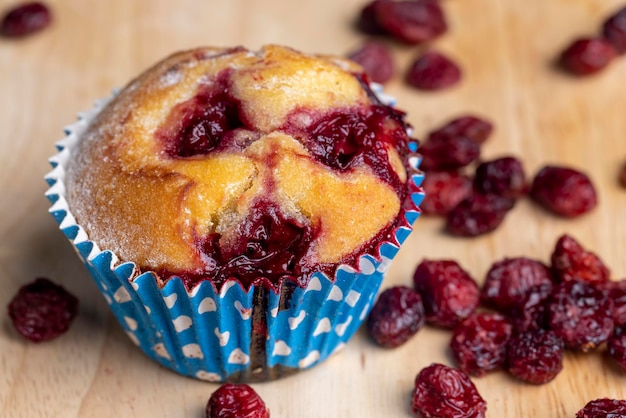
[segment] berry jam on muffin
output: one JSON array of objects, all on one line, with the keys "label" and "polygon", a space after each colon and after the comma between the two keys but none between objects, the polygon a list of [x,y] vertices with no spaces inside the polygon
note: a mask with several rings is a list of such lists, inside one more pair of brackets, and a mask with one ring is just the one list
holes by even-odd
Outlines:
[{"label": "berry jam on muffin", "polygon": [[75,219],[99,247],[111,250],[123,261],[133,261],[141,271],[154,271],[161,286],[172,276],[181,277],[189,290],[207,278],[219,289],[228,279],[235,278],[248,288],[257,282],[275,288],[286,278],[306,286],[312,272],[321,271],[332,278],[339,263],[354,265],[361,254],[377,255],[377,247],[403,219],[403,206],[417,186],[409,179],[415,170],[410,168],[407,129],[403,113],[381,103],[371,91],[359,66],[341,58],[305,55],[288,48],[270,45],[255,53],[241,47],[229,49],[202,48],[175,54],[160,62],[130,83],[92,120],[73,152],[66,171],[67,199]]}]

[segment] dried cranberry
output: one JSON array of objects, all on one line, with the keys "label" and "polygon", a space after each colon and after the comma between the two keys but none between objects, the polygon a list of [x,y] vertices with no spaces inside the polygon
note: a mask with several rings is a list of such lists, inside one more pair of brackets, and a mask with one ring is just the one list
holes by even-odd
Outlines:
[{"label": "dried cranberry", "polygon": [[590,351],[608,339],[613,330],[614,324],[612,314],[613,304],[611,300],[605,296],[603,292],[590,284],[579,280],[570,280],[557,285],[550,296],[547,305],[547,309],[549,320],[549,326],[564,342],[567,347],[585,352]]},{"label": "dried cranberry", "polygon": [[17,6],[6,13],[0,22],[0,34],[7,37],[23,37],[42,30],[50,24],[52,19],[51,14],[47,6],[39,2],[30,2]]},{"label": "dried cranberry", "polygon": [[206,408],[206,418],[270,418],[269,412],[260,396],[255,392],[253,388],[245,384],[233,384],[227,383],[219,387],[211,396],[208,401]]},{"label": "dried cranberry", "polygon": [[421,297],[417,292],[410,288],[403,286],[397,286],[388,289],[381,293],[368,318],[367,323],[367,328],[370,335],[378,345],[388,348],[393,348],[402,345],[412,337],[425,324],[425,315]]},{"label": "dried cranberry", "polygon": [[626,326],[622,326],[615,328],[614,332],[608,340],[607,346],[610,357],[615,360],[622,370],[626,373]]},{"label": "dried cranberry", "polygon": [[514,200],[492,194],[486,194],[474,193],[461,202],[448,214],[446,222],[446,229],[451,235],[470,237],[481,235],[495,230],[503,221],[507,212],[514,206]]},{"label": "dried cranberry", "polygon": [[487,407],[485,400],[481,397],[469,376],[462,371],[440,364],[435,363],[419,371],[415,381],[415,389],[413,394],[411,408],[413,413],[424,418],[439,418],[443,417],[456,418],[484,418]]},{"label": "dried cranberry", "polygon": [[614,47],[617,53],[622,54],[626,52],[626,6],[610,17],[604,22],[602,33],[605,39],[607,39]]},{"label": "dried cranberry", "polygon": [[349,54],[348,58],[356,62],[362,66],[372,81],[379,83],[384,83],[393,77],[395,69],[391,52],[387,46],[381,42],[369,41],[356,50]]},{"label": "dried cranberry", "polygon": [[474,376],[482,376],[487,372],[498,368],[503,365],[506,359],[506,345],[512,331],[512,326],[508,319],[497,313],[474,313],[459,324],[454,330],[450,344],[452,352],[460,369]]},{"label": "dried cranberry", "polygon": [[433,91],[448,88],[458,83],[461,78],[461,70],[457,64],[447,57],[440,53],[431,51],[425,53],[417,58],[410,66],[406,76],[406,80],[408,84],[419,89]]},{"label": "dried cranberry", "polygon": [[563,51],[560,58],[560,62],[564,69],[573,74],[578,75],[587,75],[595,73],[606,67],[616,55],[616,51],[611,43],[602,38],[590,39],[585,38],[576,40]]},{"label": "dried cranberry", "polygon": [[595,253],[587,251],[571,236],[564,234],[558,240],[551,257],[552,268],[555,274],[555,278],[558,282],[577,279],[594,284],[608,281],[610,278],[610,274],[609,270],[602,261]]},{"label": "dried cranberry", "polygon": [[356,23],[357,28],[361,31],[367,34],[374,35],[378,35],[383,34],[386,32],[384,28],[382,28],[378,22],[377,17],[377,11],[378,3],[388,0],[374,0],[363,7],[360,13]]},{"label": "dried cranberry", "polygon": [[525,194],[527,190],[527,184],[524,170],[521,161],[514,157],[504,157],[481,163],[476,170],[474,181],[475,189],[484,194],[492,193],[501,196],[511,198],[517,198]]},{"label": "dried cranberry", "polygon": [[597,284],[597,287],[605,293],[605,295],[613,301],[613,318],[616,326],[621,326],[626,325],[626,279],[618,281],[609,281]]},{"label": "dried cranberry", "polygon": [[68,330],[78,311],[78,299],[62,287],[45,278],[38,278],[33,282],[21,287],[8,306],[8,313],[16,330],[30,341],[37,342],[47,341],[56,338]]},{"label": "dried cranberry", "polygon": [[471,194],[472,190],[472,180],[467,176],[454,171],[430,171],[424,178],[422,185],[426,197],[420,206],[424,214],[435,215],[445,215],[453,209],[463,200]]},{"label": "dried cranberry", "polygon": [[401,41],[412,44],[416,44],[431,40],[441,35],[447,30],[447,26],[444,14],[438,2],[433,0],[408,0],[404,1],[377,1],[373,7],[373,13],[379,26],[392,36]]},{"label": "dried cranberry", "polygon": [[452,170],[463,167],[470,164],[478,158],[480,154],[480,146],[466,136],[441,136],[429,137],[429,139],[423,143],[420,149],[420,153],[422,156],[421,168],[426,171],[437,170]]},{"label": "dried cranberry", "polygon": [[507,358],[508,372],[514,376],[526,382],[534,384],[541,384],[549,382],[556,377],[563,367],[562,363],[564,347],[563,341],[552,331],[539,329],[538,330],[514,333],[509,340],[507,346]]},{"label": "dried cranberry", "polygon": [[533,180],[530,192],[531,197],[540,205],[558,215],[569,217],[575,217],[591,211],[597,204],[597,197],[595,188],[588,176],[580,171],[570,168],[554,166],[546,166],[539,171]]},{"label": "dried cranberry", "polygon": [[438,129],[429,134],[429,138],[433,138],[438,136],[455,137],[461,136],[466,137],[478,144],[484,143],[490,136],[493,130],[493,126],[488,120],[471,115],[464,115],[448,122]]},{"label": "dried cranberry", "polygon": [[479,303],[479,290],[477,285],[470,275],[453,260],[423,260],[418,266],[413,277],[415,289],[421,294],[426,314],[426,321],[434,325],[451,328],[455,326],[462,320],[474,312]]},{"label": "dried cranberry", "polygon": [[540,262],[523,257],[507,258],[493,264],[487,274],[481,293],[481,300],[488,306],[498,310],[512,318],[517,329],[524,330],[534,329],[543,326],[543,315],[544,309],[543,304],[549,296],[553,288],[552,276],[549,268]]},{"label": "dried cranberry", "polygon": [[605,398],[598,399],[588,402],[583,409],[579,410],[576,415],[576,418],[621,418],[626,417],[626,400],[616,400]]},{"label": "dried cranberry", "polygon": [[626,163],[624,164],[623,164],[620,170],[619,177],[619,181],[620,185],[624,188],[626,188]]}]

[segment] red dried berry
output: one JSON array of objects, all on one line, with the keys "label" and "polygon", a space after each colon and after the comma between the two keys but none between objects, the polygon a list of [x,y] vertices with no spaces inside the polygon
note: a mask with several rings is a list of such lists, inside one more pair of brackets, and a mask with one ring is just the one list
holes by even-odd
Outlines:
[{"label": "red dried berry", "polygon": [[507,358],[508,372],[519,379],[532,384],[541,384],[549,382],[556,377],[563,367],[562,363],[564,347],[563,342],[554,332],[547,330],[540,329],[536,330],[513,334],[509,340],[507,346]]},{"label": "red dried berry", "polygon": [[480,145],[488,139],[493,130],[493,125],[487,120],[471,115],[466,115],[454,119],[448,122],[440,128],[430,133],[429,137],[432,138],[439,136],[454,137],[462,136],[470,139]]},{"label": "red dried berry", "polygon": [[481,397],[469,376],[462,371],[440,364],[434,363],[420,371],[416,378],[411,408],[413,413],[420,417],[427,418],[484,418],[487,407],[486,401]]},{"label": "red dried berry", "polygon": [[23,37],[39,31],[48,26],[51,22],[51,14],[48,8],[43,4],[39,2],[30,2],[17,6],[6,13],[0,22],[0,34],[6,37]]},{"label": "red dried berry", "polygon": [[612,359],[615,360],[622,370],[626,373],[626,326],[624,326],[615,328],[614,332],[609,339],[607,344],[608,352]]},{"label": "red dried berry", "polygon": [[487,274],[481,293],[481,300],[487,305],[509,316],[513,321],[517,330],[529,330],[539,328],[543,325],[544,304],[553,289],[553,283],[551,273],[548,267],[541,262],[523,257],[507,258],[493,264]]},{"label": "red dried berry", "polygon": [[421,296],[411,288],[403,286],[397,286],[387,289],[381,293],[370,314],[367,321],[367,328],[370,335],[376,343],[383,347],[390,348],[398,347],[406,342],[422,328],[425,322],[425,316]]},{"label": "red dried berry", "polygon": [[506,359],[506,344],[512,332],[512,326],[508,319],[497,313],[474,313],[459,324],[454,330],[450,344],[453,355],[460,369],[474,376],[483,376],[489,371],[502,367]]},{"label": "red dried berry", "polygon": [[421,294],[427,322],[434,325],[451,328],[455,326],[462,320],[472,314],[479,304],[479,290],[477,285],[470,275],[453,260],[423,260],[418,266],[413,277],[415,289]]},{"label": "red dried berry", "polygon": [[527,190],[527,184],[524,170],[521,161],[514,157],[503,157],[497,159],[481,163],[476,170],[474,181],[474,186],[476,190],[484,194],[492,193],[501,196],[511,198],[518,198],[525,194]]},{"label": "red dried berry", "polygon": [[424,214],[433,215],[445,215],[449,212],[472,193],[472,180],[467,176],[454,171],[433,171],[427,173],[422,184],[422,187],[426,196],[420,206]]},{"label": "red dried berry", "polygon": [[551,257],[552,268],[554,272],[556,281],[559,282],[576,279],[590,283],[595,284],[608,281],[610,278],[610,271],[595,253],[587,251],[571,236],[564,234],[558,240]]},{"label": "red dried berry", "polygon": [[411,44],[417,44],[434,39],[442,34],[447,30],[447,26],[444,14],[438,2],[433,0],[408,0],[404,1],[377,1],[373,7],[373,13],[379,26],[392,36],[401,41]]},{"label": "red dried berry", "polygon": [[384,83],[393,77],[395,69],[393,59],[389,49],[384,43],[373,41],[368,41],[357,50],[349,54],[348,58],[356,62],[362,66],[372,81],[379,83]]},{"label": "red dried berry", "polygon": [[466,136],[437,136],[430,138],[421,145],[420,152],[422,159],[420,166],[424,171],[436,171],[454,170],[468,165],[477,159],[480,154],[480,146]]},{"label": "red dried berry", "polygon": [[577,412],[576,418],[621,418],[626,417],[626,400],[616,400],[605,398],[604,398],[591,401],[586,404],[585,407]]},{"label": "red dried berry", "polygon": [[573,74],[581,76],[593,74],[605,68],[612,60],[615,56],[616,52],[612,44],[606,40],[601,38],[590,39],[586,38],[576,40],[563,51],[560,58],[560,62],[564,69]]},{"label": "red dried berry", "polygon": [[363,7],[360,13],[356,23],[357,28],[361,31],[367,34],[374,35],[380,35],[386,33],[385,29],[380,26],[377,19],[377,14],[376,10],[378,6],[378,3],[388,0],[374,0]]},{"label": "red dried berry", "polygon": [[439,90],[451,87],[459,82],[461,78],[461,70],[457,64],[447,57],[442,54],[431,51],[425,53],[417,58],[410,66],[406,75],[406,80],[408,84],[418,89],[432,91]]},{"label": "red dried berry", "polygon": [[78,299],[62,287],[45,278],[38,278],[33,282],[21,287],[8,306],[8,313],[16,330],[27,339],[34,342],[48,341],[59,336],[68,330],[78,311]]},{"label": "red dried berry", "polygon": [[613,46],[617,53],[622,54],[626,52],[626,6],[611,16],[604,22],[602,31],[603,37],[609,41]]},{"label": "red dried berry", "polygon": [[626,162],[622,167],[619,174],[619,181],[620,185],[624,188],[626,188]]},{"label": "red dried berry", "polygon": [[597,196],[595,188],[588,176],[580,171],[570,168],[554,166],[546,166],[537,173],[532,183],[530,195],[538,204],[558,215],[569,217],[575,217],[591,211],[597,204]]},{"label": "red dried berry", "polygon": [[245,384],[235,384],[227,383],[219,387],[211,396],[208,401],[206,408],[206,418],[270,418],[269,412],[260,396],[249,386]]},{"label": "red dried berry", "polygon": [[607,297],[613,301],[613,317],[615,326],[621,326],[626,325],[626,279],[618,281],[609,281],[595,285],[603,291]]},{"label": "red dried berry", "polygon": [[605,296],[603,292],[590,284],[579,280],[570,280],[557,285],[553,290],[547,303],[547,312],[549,320],[549,326],[564,342],[567,347],[585,352],[590,351],[608,339],[613,331],[614,323],[612,315],[613,305],[612,301]]},{"label": "red dried berry", "polygon": [[486,194],[474,193],[461,202],[448,214],[446,222],[446,228],[449,233],[456,236],[472,237],[484,234],[493,231],[501,224],[505,217],[507,212],[514,206],[515,201],[511,199],[491,194]]}]

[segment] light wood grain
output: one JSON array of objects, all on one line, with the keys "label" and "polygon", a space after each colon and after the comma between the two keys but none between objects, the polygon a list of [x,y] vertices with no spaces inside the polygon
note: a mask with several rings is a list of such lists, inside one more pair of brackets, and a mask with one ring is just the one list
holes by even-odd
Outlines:
[{"label": "light wood grain", "polygon": [[[5,306],[18,287],[39,275],[54,278],[80,297],[82,311],[69,333],[54,341],[39,345],[30,344],[15,334],[5,314],[0,315],[0,417],[202,417],[206,399],[217,386],[181,377],[150,362],[123,334],[76,256],[48,214],[43,175],[49,170],[46,160],[54,151],[53,144],[77,113],[160,58],[176,50],[201,45],[229,46],[239,44],[254,48],[266,43],[288,44],[304,51],[343,54],[363,40],[350,26],[362,2],[358,0],[264,0],[100,1],[50,0],[56,23],[48,30],[23,41],[0,40],[0,289],[0,308]],[[414,268],[422,258],[455,258],[481,283],[491,263],[506,256],[523,255],[547,261],[556,238],[566,230],[603,257],[617,279],[626,276],[624,251],[626,192],[616,185],[617,170],[626,157],[626,57],[618,60],[599,76],[582,79],[568,77],[551,67],[555,56],[571,38],[596,32],[602,19],[620,6],[620,0],[442,0],[452,29],[433,46],[454,56],[464,68],[463,84],[446,92],[425,95],[403,85],[400,74],[386,89],[399,99],[419,137],[453,115],[470,111],[490,117],[498,127],[483,151],[485,159],[509,153],[522,157],[530,174],[548,162],[582,167],[595,181],[601,201],[596,211],[575,221],[556,218],[522,200],[495,233],[476,239],[454,239],[441,234],[442,220],[422,218],[393,265],[382,285],[409,284]],[[362,329],[341,353],[309,371],[278,381],[254,386],[270,406],[273,417],[409,417],[409,397],[415,375],[423,367],[435,361],[451,364],[447,331],[426,328],[403,347],[386,351],[371,344]],[[550,384],[537,387],[519,383],[500,371],[474,381],[488,403],[489,417],[570,417],[589,400],[600,397],[626,398],[626,379],[600,354],[567,354],[564,371]],[[419,49],[396,45],[394,50],[401,73]],[[11,6],[15,1],[0,0],[0,8]]]}]

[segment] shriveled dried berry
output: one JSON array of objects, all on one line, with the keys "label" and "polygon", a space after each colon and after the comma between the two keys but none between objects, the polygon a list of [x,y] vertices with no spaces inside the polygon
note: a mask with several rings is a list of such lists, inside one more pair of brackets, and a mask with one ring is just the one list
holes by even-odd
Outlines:
[{"label": "shriveled dried berry", "polygon": [[381,293],[370,314],[367,321],[367,328],[370,335],[378,345],[388,348],[393,348],[402,345],[412,337],[425,324],[425,315],[421,296],[414,290],[408,287],[402,286],[397,286],[387,289]]},{"label": "shriveled dried berry", "polygon": [[421,145],[420,152],[422,159],[420,168],[426,171],[436,171],[454,170],[468,165],[477,159],[480,154],[480,149],[479,145],[469,138],[465,136],[441,136],[431,137]]},{"label": "shriveled dried berry", "polygon": [[626,325],[626,278],[619,281],[609,281],[597,284],[597,287],[604,292],[607,297],[613,301],[613,318],[616,327]]},{"label": "shriveled dried berry", "polygon": [[486,194],[474,193],[460,203],[448,214],[446,222],[446,228],[449,233],[456,236],[472,237],[484,234],[493,231],[501,224],[505,217],[507,212],[514,206],[514,200],[492,194]]},{"label": "shriveled dried berry", "polygon": [[453,355],[460,369],[474,376],[481,376],[492,370],[502,367],[506,359],[506,345],[512,331],[512,326],[509,320],[500,314],[492,313],[474,313],[459,324],[454,330],[450,344]]},{"label": "shriveled dried berry", "polygon": [[616,54],[614,47],[609,41],[601,38],[587,38],[576,40],[563,51],[560,58],[560,62],[563,68],[574,75],[582,76],[596,73],[606,67],[612,61]]},{"label": "shriveled dried berry", "polygon": [[406,75],[406,80],[408,84],[418,89],[432,91],[439,90],[451,87],[460,81],[462,73],[458,65],[448,57],[438,52],[430,51],[418,57],[410,66]]},{"label": "shriveled dried berry", "polygon": [[211,396],[208,401],[206,408],[206,418],[270,418],[269,412],[260,396],[255,392],[253,388],[245,384],[236,384],[226,383],[219,387]]},{"label": "shriveled dried berry", "polygon": [[472,381],[467,374],[460,370],[436,363],[434,363],[420,371],[416,378],[411,408],[413,413],[422,418],[484,418],[487,407],[486,401],[481,397]]},{"label": "shriveled dried berry", "polygon": [[546,166],[537,173],[532,183],[530,194],[533,199],[543,207],[558,215],[569,217],[575,217],[591,211],[597,204],[597,196],[595,188],[588,176],[580,171],[571,168],[554,166]]},{"label": "shriveled dried berry", "polygon": [[624,164],[623,164],[620,170],[619,177],[619,181],[620,185],[624,188],[626,188],[626,163]]},{"label": "shriveled dried berry", "polygon": [[549,319],[549,326],[564,342],[566,347],[588,352],[607,340],[613,331],[614,323],[612,315],[613,303],[603,292],[587,282],[576,280],[570,280],[557,285],[554,289],[546,305]]},{"label": "shriveled dried berry", "polygon": [[426,196],[420,207],[424,214],[433,215],[445,215],[449,212],[472,193],[472,180],[467,176],[455,171],[432,171],[427,173],[422,184]]},{"label": "shriveled dried berry", "polygon": [[626,326],[616,327],[613,334],[609,339],[607,344],[608,352],[612,359],[615,360],[622,370],[626,373]]},{"label": "shriveled dried berry", "polygon": [[514,157],[504,157],[493,160],[484,162],[477,167],[474,182],[475,189],[484,194],[492,193],[501,196],[511,198],[518,198],[525,194],[527,190],[527,185],[525,173],[523,166],[520,160]]},{"label": "shriveled dried berry", "polygon": [[483,286],[481,290],[481,299],[486,305],[502,312],[510,317],[518,330],[529,330],[541,327],[543,323],[544,304],[553,289],[553,284],[551,272],[543,263],[523,257],[507,258],[493,264],[488,272]]},{"label": "shriveled dried berry", "polygon": [[585,407],[577,412],[576,418],[621,418],[626,417],[626,400],[616,400],[605,398],[604,398],[591,401],[586,404]]},{"label": "shriveled dried berry", "polygon": [[388,0],[374,0],[363,7],[358,17],[356,24],[357,28],[361,31],[367,34],[374,35],[380,35],[386,33],[386,30],[379,25],[377,18],[377,13],[376,11],[378,3]]},{"label": "shriveled dried berry", "polygon": [[555,274],[555,279],[559,282],[576,279],[595,284],[608,281],[610,278],[610,271],[596,254],[586,250],[571,236],[564,234],[558,240],[551,257],[552,268]]},{"label": "shriveled dried berry", "polygon": [[356,62],[362,66],[372,81],[379,83],[384,83],[393,77],[395,69],[393,59],[389,48],[383,43],[375,41],[368,41],[357,50],[350,53],[347,57]]},{"label": "shriveled dried berry", "polygon": [[471,115],[464,115],[451,120],[438,129],[429,134],[429,138],[439,137],[437,136],[455,137],[462,136],[470,139],[479,145],[485,142],[491,134],[493,130],[493,126],[491,122],[479,117]]},{"label": "shriveled dried berry", "polygon": [[507,356],[508,372],[512,375],[526,382],[534,384],[541,384],[549,382],[556,377],[563,367],[562,363],[564,347],[563,342],[554,332],[548,330],[538,329],[538,330],[516,333],[512,335],[507,344]]},{"label": "shriveled dried berry", "polygon": [[37,2],[29,2],[17,6],[6,13],[0,22],[0,35],[7,37],[23,37],[39,31],[43,29],[49,25],[51,21],[51,14],[49,10],[43,3]]},{"label": "shriveled dried berry", "polygon": [[21,287],[8,306],[8,313],[16,330],[30,341],[37,342],[47,341],[56,338],[68,330],[78,311],[78,299],[62,287],[45,278],[38,278],[33,282]]},{"label": "shriveled dried berry", "polygon": [[474,312],[479,303],[479,290],[476,283],[467,272],[460,267],[454,260],[423,260],[418,266],[413,277],[415,289],[421,294],[428,323],[439,326],[451,328],[455,326],[462,320]]},{"label": "shriveled dried berry", "polygon": [[378,25],[395,38],[401,41],[411,44],[417,44],[434,39],[442,34],[447,30],[447,26],[444,14],[438,2],[434,0],[403,0],[399,1],[379,1],[375,3],[374,12]]},{"label": "shriveled dried berry", "polygon": [[613,45],[617,53],[621,54],[626,53],[626,6],[611,16],[604,22],[602,32],[603,36]]}]

